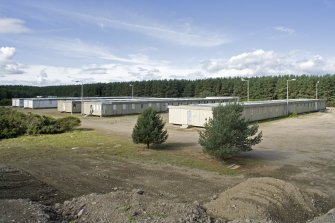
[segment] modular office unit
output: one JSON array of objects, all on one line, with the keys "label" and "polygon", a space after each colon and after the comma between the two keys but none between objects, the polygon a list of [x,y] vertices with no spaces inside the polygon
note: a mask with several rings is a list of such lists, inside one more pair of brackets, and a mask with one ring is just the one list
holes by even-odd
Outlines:
[{"label": "modular office unit", "polygon": [[[65,98],[67,99],[62,99],[57,101],[57,109],[59,112],[76,113],[81,113],[81,98]],[[128,96],[120,96],[118,97],[84,97],[83,100],[86,101],[109,100],[127,100],[132,98]]]},{"label": "modular office unit", "polygon": [[24,105],[24,98],[12,98],[12,106],[15,107],[23,107]]},{"label": "modular office unit", "polygon": [[29,99],[24,99],[24,108],[30,108],[34,109],[39,108],[56,108],[57,106],[57,98],[31,98]]},{"label": "modular office unit", "polygon": [[136,114],[140,113],[145,109],[149,107],[155,108],[154,109],[158,112],[162,112],[167,110],[168,106],[167,102],[155,101],[116,101],[111,100],[107,101],[84,101],[83,104],[83,114],[91,115],[96,116],[107,116]]},{"label": "modular office unit", "polygon": [[58,100],[57,103],[57,110],[61,112],[78,113],[82,112],[81,111],[81,101],[79,100]]},{"label": "modular office unit", "polygon": [[[287,114],[295,113],[297,114],[322,110],[326,109],[326,100],[314,99],[295,99],[287,101],[289,102],[288,104],[286,100],[262,101],[240,103],[243,107],[243,116],[246,120],[253,121],[257,121],[269,119],[289,115]],[[194,126],[203,127],[210,117],[212,119],[212,108],[218,105],[210,104],[205,105],[201,105],[179,106],[169,106],[169,123],[174,124],[178,124],[186,127],[189,126]]]},{"label": "modular office unit", "polygon": [[171,105],[177,105],[175,106],[183,105],[203,103],[215,103],[234,102],[238,101],[239,97],[220,97],[216,98],[155,98],[148,98],[121,100],[99,100],[83,101],[83,114],[89,115],[100,116],[126,115],[133,114],[138,114],[142,112],[146,108],[150,107],[154,108],[158,112],[164,112],[168,111],[168,106]]}]

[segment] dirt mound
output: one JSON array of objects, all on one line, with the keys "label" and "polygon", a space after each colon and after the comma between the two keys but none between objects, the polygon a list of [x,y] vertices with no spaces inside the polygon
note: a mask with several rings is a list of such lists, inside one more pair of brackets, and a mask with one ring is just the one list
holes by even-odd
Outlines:
[{"label": "dirt mound", "polygon": [[321,216],[317,217],[310,222],[311,223],[334,223],[335,221],[335,208],[333,209],[332,209],[325,214]]},{"label": "dirt mound", "polygon": [[320,192],[314,191],[303,191],[291,184],[284,181],[272,178],[251,178],[234,187],[220,194],[220,195],[217,199],[210,202],[205,205],[209,214],[229,220],[238,219],[272,220],[276,222],[295,223],[303,222],[325,212],[330,209],[330,203],[326,195]]},{"label": "dirt mound", "polygon": [[207,215],[205,210],[197,203],[193,204],[176,203],[172,201],[161,198],[159,195],[149,194],[141,190],[135,190],[131,192],[119,191],[103,194],[93,194],[82,196],[66,202],[58,207],[57,208],[61,211],[64,218],[69,221],[74,220],[77,222],[110,222],[111,220],[114,222],[157,222],[155,223],[164,222],[211,222],[211,219]]}]

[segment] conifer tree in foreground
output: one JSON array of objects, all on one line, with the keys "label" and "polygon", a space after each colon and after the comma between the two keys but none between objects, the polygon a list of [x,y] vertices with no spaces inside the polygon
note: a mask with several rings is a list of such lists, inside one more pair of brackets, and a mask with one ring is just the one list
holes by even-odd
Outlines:
[{"label": "conifer tree in foreground", "polygon": [[251,151],[253,146],[261,142],[262,136],[262,131],[257,134],[258,130],[258,125],[249,125],[249,122],[242,118],[243,107],[238,104],[232,104],[224,106],[220,105],[220,106],[213,108],[213,118],[208,121],[205,125],[205,129],[200,133],[199,142],[202,147],[204,152],[214,156],[218,158],[223,159],[230,158],[242,152]]},{"label": "conifer tree in foreground", "polygon": [[148,149],[149,147],[150,149],[150,144],[160,144],[164,142],[165,142],[168,137],[167,130],[164,130],[165,123],[160,116],[153,108],[149,107],[149,108],[145,109],[142,113],[138,118],[137,122],[133,130],[132,135],[133,142],[137,144],[140,143],[146,144]]}]

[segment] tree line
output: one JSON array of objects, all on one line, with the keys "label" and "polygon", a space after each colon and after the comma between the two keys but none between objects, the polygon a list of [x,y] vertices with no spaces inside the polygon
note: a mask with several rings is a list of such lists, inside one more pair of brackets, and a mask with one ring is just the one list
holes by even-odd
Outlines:
[{"label": "tree line", "polygon": [[[218,96],[237,96],[244,100],[247,98],[247,82],[243,82],[240,77],[231,77],[227,78],[214,78],[194,80],[157,80],[124,82],[100,83],[84,84],[84,96],[96,96],[100,97],[109,96],[131,96],[132,88],[130,84],[134,86],[134,96],[159,97],[195,97]],[[273,100],[286,98],[286,80],[291,79],[297,79],[289,83],[289,98],[315,98],[316,94],[316,83],[318,82],[318,98],[328,99],[328,105],[335,105],[335,75],[329,75],[311,76],[306,75],[298,76],[291,75],[254,77],[248,79],[250,86],[250,100]],[[0,86],[0,101],[1,105],[11,104],[10,98],[45,96],[72,97],[80,97],[81,93],[81,85],[75,84],[73,85],[47,86],[43,87],[15,85],[7,86]]]}]

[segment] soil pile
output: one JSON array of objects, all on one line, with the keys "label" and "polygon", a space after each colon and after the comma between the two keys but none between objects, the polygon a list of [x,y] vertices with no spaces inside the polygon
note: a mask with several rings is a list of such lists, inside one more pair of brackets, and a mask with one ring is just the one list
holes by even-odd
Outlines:
[{"label": "soil pile", "polygon": [[333,209],[332,209],[328,212],[325,214],[321,216],[317,217],[312,221],[309,223],[334,223],[335,221],[335,208]]},{"label": "soil pile", "polygon": [[284,181],[272,178],[251,178],[220,194],[218,198],[206,204],[207,212],[211,215],[229,220],[238,219],[272,220],[276,222],[288,223],[292,222],[296,223],[305,222],[310,219],[323,213],[330,209],[330,202],[326,194],[316,191],[303,191],[291,184]]},{"label": "soil pile", "polygon": [[118,191],[105,194],[93,194],[82,196],[66,202],[62,205],[56,205],[59,211],[62,212],[63,218],[69,221],[74,220],[77,222],[110,222],[111,220],[114,222],[157,222],[155,223],[164,222],[210,222],[212,221],[203,208],[198,203],[191,204],[177,203],[170,200],[165,200],[158,195],[148,194],[142,190],[133,190],[132,192]]}]

